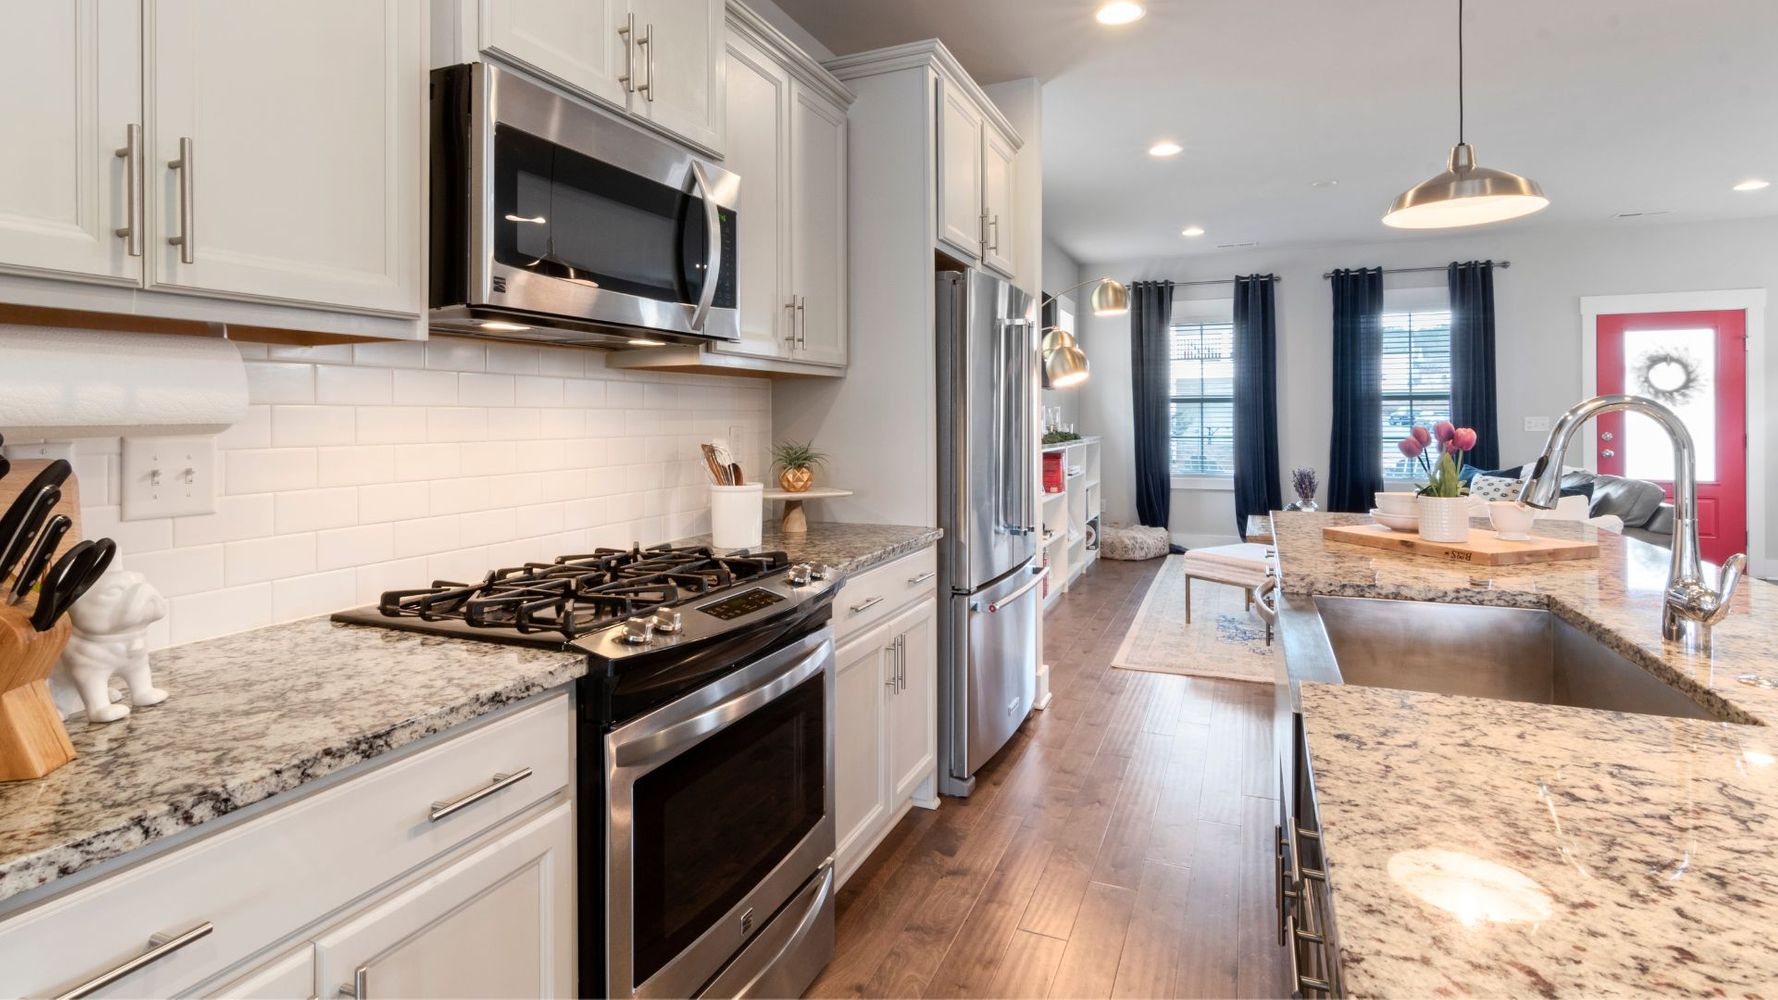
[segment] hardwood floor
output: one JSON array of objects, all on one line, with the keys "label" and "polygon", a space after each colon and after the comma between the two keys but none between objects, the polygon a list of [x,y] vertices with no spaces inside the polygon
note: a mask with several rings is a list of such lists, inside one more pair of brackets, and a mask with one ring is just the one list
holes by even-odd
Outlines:
[{"label": "hardwood floor", "polygon": [[1111,669],[1109,665],[1160,563],[1101,562],[1046,618],[1045,659],[1051,664],[1053,699],[979,775],[977,792],[968,799],[944,798],[939,810],[912,810],[839,893],[836,956],[808,993],[817,997],[1283,997],[1291,992],[1273,921],[1271,847],[1275,786],[1271,776],[1271,686]]}]

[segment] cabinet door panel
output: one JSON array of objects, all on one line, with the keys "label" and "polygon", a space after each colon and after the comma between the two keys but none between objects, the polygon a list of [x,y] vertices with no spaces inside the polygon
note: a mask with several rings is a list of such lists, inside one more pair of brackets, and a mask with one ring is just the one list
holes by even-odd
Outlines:
[{"label": "cabinet door panel", "polygon": [[[297,5],[243,4],[227,0],[158,0],[151,51],[154,107],[148,187],[155,202],[151,281],[184,290],[398,315],[418,315],[422,308],[421,251],[424,238],[425,7],[402,0],[318,0]],[[181,172],[168,164],[181,158],[181,139],[190,139],[189,202],[182,198]],[[170,246],[166,239],[183,235],[189,247]]]},{"label": "cabinet door panel", "polygon": [[890,814],[886,773],[885,700],[888,696],[887,658],[883,654],[889,633],[879,627],[842,644],[836,654],[835,789],[835,809],[838,868],[843,874],[855,866],[857,851],[874,840],[872,835]]},{"label": "cabinet door panel", "polygon": [[70,274],[134,285],[142,280],[142,257],[129,255],[116,229],[130,224],[126,203],[127,162],[114,153],[126,144],[127,125],[143,123],[141,95],[141,6],[138,0],[62,0],[50,3],[13,1],[1,8],[15,44],[0,67],[0,134],[6,135],[7,154],[0,158],[0,267],[30,273]]},{"label": "cabinet door panel", "polygon": [[236,1000],[299,1000],[319,996],[315,979],[314,945],[305,941],[298,947],[266,962],[208,994],[212,997]]},{"label": "cabinet door panel", "polygon": [[1015,187],[1014,168],[1015,151],[993,127],[984,126],[982,130],[983,212],[989,219],[983,257],[984,264],[1008,277],[1015,277],[1014,250],[1016,243],[1016,214],[1013,203]]},{"label": "cabinet door panel", "polygon": [[631,98],[631,109],[661,128],[720,155],[723,147],[724,57],[724,5],[722,0],[631,0],[638,31],[644,33],[650,51],[637,54],[647,91],[638,90]]},{"label": "cabinet door panel", "polygon": [[317,940],[317,963],[322,996],[360,980],[355,995],[380,997],[545,997],[571,995],[574,989],[574,830],[571,805],[563,803],[375,904]]},{"label": "cabinet door panel", "polygon": [[847,191],[846,186],[847,124],[845,111],[798,83],[793,89],[792,140],[792,249],[794,258],[792,291],[799,297],[797,358],[811,362],[844,366],[847,359]]},{"label": "cabinet door panel", "polygon": [[898,690],[889,701],[891,803],[900,803],[933,773],[936,756],[936,600],[929,597],[889,624],[888,631],[901,639],[897,654],[901,659]]},{"label": "cabinet door panel", "polygon": [[630,52],[618,29],[625,24],[627,4],[622,0],[482,0],[481,47],[595,98],[623,108],[629,95],[619,77],[626,73]]},{"label": "cabinet door panel", "polygon": [[938,163],[938,230],[940,240],[971,261],[979,259],[982,249],[982,192],[981,149],[983,118],[968,96],[960,93],[944,79],[939,78]]},{"label": "cabinet door panel", "polygon": [[742,177],[741,201],[737,216],[740,328],[740,341],[712,345],[719,352],[776,358],[790,357],[794,315],[787,306],[790,298],[790,134],[791,83],[787,73],[755,45],[739,37],[728,40],[727,151],[725,166]]}]

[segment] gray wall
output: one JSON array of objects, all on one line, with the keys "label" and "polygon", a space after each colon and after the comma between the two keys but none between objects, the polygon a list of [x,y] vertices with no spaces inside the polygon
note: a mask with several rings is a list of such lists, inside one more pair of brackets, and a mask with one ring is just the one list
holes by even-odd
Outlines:
[{"label": "gray wall", "polygon": [[[1331,412],[1331,299],[1322,273],[1336,267],[1441,265],[1455,259],[1489,258],[1513,262],[1495,281],[1501,447],[1503,462],[1532,459],[1547,435],[1523,430],[1525,416],[1559,416],[1582,392],[1580,300],[1582,296],[1778,287],[1778,218],[1710,223],[1608,226],[1548,231],[1504,229],[1469,236],[1315,248],[1264,250],[1187,258],[1085,262],[1083,273],[1107,273],[1122,280],[1218,278],[1240,273],[1275,272],[1283,279],[1278,291],[1280,457],[1283,471],[1306,464],[1326,473]],[[1082,432],[1104,435],[1104,507],[1110,520],[1134,521],[1128,319],[1084,316],[1082,342],[1092,361],[1093,375],[1080,394]],[[1233,537],[1233,501],[1227,491],[1174,492],[1171,530],[1189,544]],[[1388,276],[1386,289],[1444,285],[1443,272]],[[1227,298],[1227,285],[1178,289],[1176,299]],[[1778,387],[1778,350],[1767,350],[1767,383]],[[1767,330],[1749,332],[1772,343],[1778,308],[1767,308]],[[1778,507],[1768,510],[1768,538],[1778,533]],[[1768,470],[1767,491],[1778,486],[1778,463]]]}]

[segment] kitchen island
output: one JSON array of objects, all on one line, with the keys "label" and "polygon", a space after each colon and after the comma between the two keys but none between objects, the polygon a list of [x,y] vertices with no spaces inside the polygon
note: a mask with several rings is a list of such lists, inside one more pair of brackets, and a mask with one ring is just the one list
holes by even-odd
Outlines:
[{"label": "kitchen island", "polygon": [[[1273,515],[1281,578],[1280,618],[1290,687],[1300,708],[1344,992],[1353,996],[1765,995],[1778,979],[1778,957],[1762,930],[1778,906],[1778,739],[1765,724],[1778,716],[1778,692],[1741,680],[1778,674],[1778,587],[1747,580],[1707,649],[1690,648],[1661,639],[1660,610],[1668,552],[1601,531],[1598,560],[1510,567],[1460,565],[1322,540],[1323,525],[1364,522],[1360,515]],[[1340,673],[1315,619],[1314,594],[1546,609],[1693,699],[1715,722],[1336,684]],[[1593,537],[1584,525],[1539,522],[1539,534]]]}]

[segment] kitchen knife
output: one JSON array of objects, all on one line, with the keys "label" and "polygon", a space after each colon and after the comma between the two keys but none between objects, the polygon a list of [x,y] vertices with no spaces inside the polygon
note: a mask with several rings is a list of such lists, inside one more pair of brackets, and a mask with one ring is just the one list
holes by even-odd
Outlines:
[{"label": "kitchen knife", "polygon": [[23,546],[29,544],[29,535],[21,535],[20,529],[26,524],[44,487],[53,486],[58,488],[72,475],[72,468],[66,460],[57,459],[45,467],[25,486],[0,520],[0,580],[4,579],[14,564],[23,554]]},{"label": "kitchen knife", "polygon": [[8,513],[9,519],[16,510],[19,515],[10,535],[0,535],[9,539],[0,553],[0,581],[4,580],[29,549],[45,519],[60,499],[60,489],[53,485],[45,485],[27,500],[27,496],[21,496]]},{"label": "kitchen knife", "polygon": [[51,518],[40,533],[22,566],[8,603],[14,605],[21,603],[38,577],[42,574],[57,546],[72,525],[72,518],[59,514]]}]

